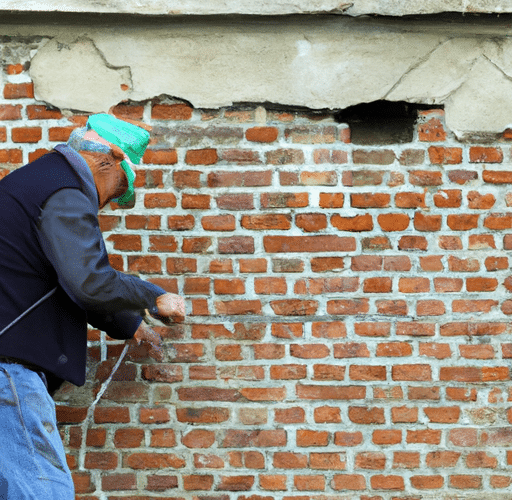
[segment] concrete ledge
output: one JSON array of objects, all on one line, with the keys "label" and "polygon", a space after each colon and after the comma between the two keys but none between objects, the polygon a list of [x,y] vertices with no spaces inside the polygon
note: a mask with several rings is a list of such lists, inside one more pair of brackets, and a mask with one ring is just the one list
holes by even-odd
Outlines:
[{"label": "concrete ledge", "polygon": [[123,100],[142,101],[164,95],[187,101],[197,108],[216,108],[241,103],[272,103],[282,105],[337,110],[361,103],[383,100],[428,104],[445,108],[447,126],[461,138],[498,134],[512,126],[512,40],[509,36],[510,16],[476,18],[459,16],[454,19],[408,19],[407,24],[396,18],[353,18],[345,16],[304,16],[257,18],[123,18],[123,22],[110,23],[106,20],[87,21],[87,16],[74,15],[74,22],[50,24],[0,24],[5,41],[11,36],[38,39],[31,48],[30,75],[34,82],[36,98],[59,108],[93,112],[106,111]]},{"label": "concrete ledge", "polygon": [[170,16],[183,15],[277,15],[330,13],[357,16],[369,14],[396,16],[433,14],[445,12],[474,13],[512,13],[512,3],[507,0],[492,1],[488,0],[264,0],[258,1],[248,0],[103,0],[92,2],[80,0],[48,0],[44,2],[37,0],[0,0],[0,10],[19,12],[61,12],[84,13],[116,13],[135,14],[143,16],[158,15]]}]

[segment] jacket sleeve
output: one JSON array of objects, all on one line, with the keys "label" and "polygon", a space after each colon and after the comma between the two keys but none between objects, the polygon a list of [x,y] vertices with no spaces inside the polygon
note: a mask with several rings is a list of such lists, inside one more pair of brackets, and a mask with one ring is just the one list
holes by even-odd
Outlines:
[{"label": "jacket sleeve", "polygon": [[39,219],[38,236],[42,249],[56,271],[59,284],[74,301],[89,313],[104,315],[125,311],[140,312],[145,309],[151,309],[155,307],[157,296],[167,293],[162,288],[133,276],[116,271],[110,266],[107,253],[97,218],[97,210],[79,189],[67,188],[58,191],[49,198],[43,208]]}]

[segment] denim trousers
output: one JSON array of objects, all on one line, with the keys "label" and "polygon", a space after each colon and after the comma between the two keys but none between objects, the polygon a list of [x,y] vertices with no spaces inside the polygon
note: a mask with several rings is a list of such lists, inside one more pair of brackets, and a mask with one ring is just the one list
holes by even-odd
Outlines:
[{"label": "denim trousers", "polygon": [[57,425],[54,401],[48,393],[41,375],[21,365],[0,362],[0,500],[74,500],[74,488]]}]

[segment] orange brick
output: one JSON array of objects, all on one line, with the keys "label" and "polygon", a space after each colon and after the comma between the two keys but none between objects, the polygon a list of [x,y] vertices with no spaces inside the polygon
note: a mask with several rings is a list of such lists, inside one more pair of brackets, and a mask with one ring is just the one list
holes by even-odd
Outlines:
[{"label": "orange brick", "polygon": [[35,143],[39,142],[42,138],[42,129],[39,127],[25,127],[21,128],[12,128],[12,138],[13,142],[18,143]]}]

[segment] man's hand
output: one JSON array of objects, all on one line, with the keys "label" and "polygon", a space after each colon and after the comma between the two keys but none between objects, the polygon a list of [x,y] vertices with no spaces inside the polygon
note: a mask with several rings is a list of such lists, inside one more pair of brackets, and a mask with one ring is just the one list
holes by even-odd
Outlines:
[{"label": "man's hand", "polygon": [[161,347],[162,341],[160,335],[156,333],[153,329],[147,326],[142,322],[139,327],[135,333],[134,337],[129,342],[133,345],[138,346],[145,343],[148,347],[148,353],[151,357],[157,361],[162,361],[164,356],[162,346]]},{"label": "man's hand", "polygon": [[185,314],[185,304],[184,300],[181,296],[171,293],[167,293],[160,296],[156,299],[156,305],[158,310],[158,314],[157,319],[168,318],[173,320],[178,321],[184,318]]}]

